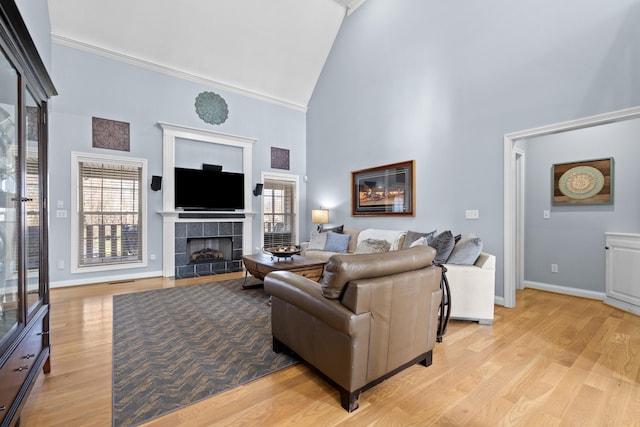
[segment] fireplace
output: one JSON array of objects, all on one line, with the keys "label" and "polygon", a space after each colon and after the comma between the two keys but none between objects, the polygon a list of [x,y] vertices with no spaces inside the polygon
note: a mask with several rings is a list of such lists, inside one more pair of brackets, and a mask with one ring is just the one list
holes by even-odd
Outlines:
[{"label": "fireplace", "polygon": [[178,279],[242,271],[242,262],[243,226],[242,222],[183,222],[175,223],[175,278]]},{"label": "fireplace", "polygon": [[186,254],[189,256],[187,260],[189,264],[198,264],[212,262],[229,261],[233,259],[233,248],[232,243],[233,241],[231,237],[196,237],[194,238],[187,238],[187,245]]}]

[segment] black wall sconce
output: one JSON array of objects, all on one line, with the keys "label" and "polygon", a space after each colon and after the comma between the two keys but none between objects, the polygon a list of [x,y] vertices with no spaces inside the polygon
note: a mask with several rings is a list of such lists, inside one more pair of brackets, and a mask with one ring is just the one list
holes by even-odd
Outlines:
[{"label": "black wall sconce", "polygon": [[263,188],[263,184],[261,183],[257,183],[254,190],[253,191],[253,195],[255,196],[259,196],[262,194]]}]

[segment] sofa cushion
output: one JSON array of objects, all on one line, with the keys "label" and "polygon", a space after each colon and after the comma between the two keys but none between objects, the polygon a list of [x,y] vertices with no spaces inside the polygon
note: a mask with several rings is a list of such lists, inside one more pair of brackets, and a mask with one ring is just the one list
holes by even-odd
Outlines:
[{"label": "sofa cushion", "polygon": [[322,293],[326,298],[337,299],[341,297],[347,283],[352,280],[380,277],[424,268],[431,265],[436,254],[433,248],[426,246],[419,246],[412,248],[382,253],[362,254],[341,254],[330,257],[326,265],[320,282]]},{"label": "sofa cushion", "polygon": [[464,236],[455,244],[454,248],[449,257],[447,264],[473,265],[475,263],[483,249],[483,245],[481,239],[473,235]]},{"label": "sofa cushion", "polygon": [[358,237],[358,244],[367,239],[381,240],[385,240],[390,243],[390,250],[394,251],[399,249],[402,243],[401,241],[404,237],[407,231],[401,230],[394,230],[372,229],[366,229],[361,231]]},{"label": "sofa cushion", "polygon": [[340,226],[336,226],[328,228],[324,228],[320,231],[323,233],[332,232],[330,231],[337,233],[343,233],[344,225],[338,225]]},{"label": "sofa cushion", "polygon": [[406,234],[402,248],[409,248],[414,242],[422,237],[425,237],[426,244],[430,244],[436,234],[436,230],[426,233],[421,232],[417,232],[409,230]]},{"label": "sofa cushion", "polygon": [[312,231],[310,240],[306,250],[324,250],[326,243],[328,234],[315,231]]},{"label": "sofa cushion", "polygon": [[342,234],[331,231],[325,234],[327,234],[326,244],[325,245],[324,250],[334,252],[342,253],[346,253],[349,245],[349,241],[351,236],[348,234]]},{"label": "sofa cushion", "polygon": [[435,249],[437,253],[434,260],[434,264],[444,264],[448,259],[455,245],[454,235],[448,230],[437,235],[429,245]]},{"label": "sofa cushion", "polygon": [[306,251],[303,256],[306,258],[323,261],[325,264],[332,255],[336,255],[338,253],[321,250],[309,250],[311,251]]},{"label": "sofa cushion", "polygon": [[342,234],[347,234],[351,235],[351,237],[349,241],[348,253],[352,253],[356,250],[358,242],[358,237],[361,231],[362,230],[344,229]]},{"label": "sofa cushion", "polygon": [[375,253],[388,252],[391,246],[390,243],[385,240],[367,239],[359,243],[354,253],[356,254],[361,253]]},{"label": "sofa cushion", "polygon": [[410,244],[409,247],[421,246],[428,245],[428,243],[425,236],[419,238]]}]

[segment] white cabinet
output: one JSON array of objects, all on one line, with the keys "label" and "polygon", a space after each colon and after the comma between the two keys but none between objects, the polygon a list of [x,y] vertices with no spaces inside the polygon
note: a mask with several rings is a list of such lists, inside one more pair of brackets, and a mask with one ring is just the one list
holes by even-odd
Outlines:
[{"label": "white cabinet", "polygon": [[621,309],[640,315],[640,234],[622,233],[605,233],[606,263],[606,292],[604,302]]}]

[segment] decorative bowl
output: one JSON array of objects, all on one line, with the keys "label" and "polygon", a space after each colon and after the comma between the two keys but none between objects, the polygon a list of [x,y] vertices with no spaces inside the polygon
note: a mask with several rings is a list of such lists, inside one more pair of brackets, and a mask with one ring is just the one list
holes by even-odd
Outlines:
[{"label": "decorative bowl", "polygon": [[300,254],[300,248],[295,246],[279,246],[277,247],[265,248],[264,251],[271,255],[275,257],[281,258],[285,258]]}]

